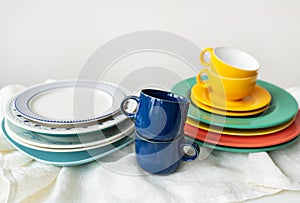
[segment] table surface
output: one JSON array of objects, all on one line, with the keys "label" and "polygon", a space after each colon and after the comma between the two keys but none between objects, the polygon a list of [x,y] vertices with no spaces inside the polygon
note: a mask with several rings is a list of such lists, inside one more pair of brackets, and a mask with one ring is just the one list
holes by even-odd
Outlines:
[{"label": "table surface", "polygon": [[291,203],[298,203],[300,199],[300,192],[298,191],[283,191],[276,194],[268,196],[265,196],[254,200],[244,201],[247,203],[271,203],[269,202],[276,203],[282,203],[286,202]]}]

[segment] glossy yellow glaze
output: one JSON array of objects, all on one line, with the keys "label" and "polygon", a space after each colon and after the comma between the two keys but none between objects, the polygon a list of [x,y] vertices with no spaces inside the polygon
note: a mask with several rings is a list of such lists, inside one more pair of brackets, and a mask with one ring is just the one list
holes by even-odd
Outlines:
[{"label": "glossy yellow glaze", "polygon": [[251,111],[259,109],[267,105],[271,102],[271,94],[264,88],[258,85],[256,85],[251,93],[246,97],[240,100],[234,101],[230,101],[223,99],[225,98],[217,97],[212,97],[210,92],[207,88],[202,86],[202,85],[197,84],[193,86],[191,90],[191,94],[194,98],[196,102],[205,104],[206,105],[215,108],[223,110],[234,111],[238,112],[241,111]]},{"label": "glossy yellow glaze", "polygon": [[[197,81],[197,82],[200,86],[208,88],[212,96],[223,98],[230,101],[239,100],[247,96],[252,92],[254,88],[256,83],[257,75],[251,76],[253,77],[243,78],[233,78],[223,77],[219,75],[217,75],[208,69],[204,69],[200,70],[196,77]],[[205,74],[208,78],[205,80],[202,79]]]},{"label": "glossy yellow glaze", "polygon": [[[214,73],[225,77],[244,78],[253,76],[257,74],[259,68],[259,64],[257,62],[257,67],[255,67],[251,70],[248,70],[243,67],[238,67],[225,62],[217,56],[214,49],[212,48],[204,48],[200,54],[200,62],[205,66],[209,66]],[[236,54],[231,54],[230,56],[238,60],[242,60],[244,59],[246,64],[247,64],[246,59],[253,58],[247,54],[237,50]],[[206,61],[204,57],[206,52],[210,53],[210,60]],[[233,49],[228,49],[229,51]],[[252,59],[252,61],[254,60],[256,59]]]}]

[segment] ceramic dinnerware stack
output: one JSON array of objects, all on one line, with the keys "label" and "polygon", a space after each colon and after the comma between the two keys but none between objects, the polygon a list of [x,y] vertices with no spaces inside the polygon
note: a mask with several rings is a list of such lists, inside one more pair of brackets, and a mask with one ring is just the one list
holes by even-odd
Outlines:
[{"label": "ceramic dinnerware stack", "polygon": [[[296,141],[299,137],[300,131],[300,126],[296,123],[300,123],[300,117],[296,100],[287,92],[283,89],[275,85],[262,80],[256,80],[258,67],[250,71],[230,65],[232,55],[227,53],[223,60],[227,60],[226,65],[219,64],[223,61],[217,55],[224,52],[212,52],[213,48],[203,50],[210,50],[211,54],[210,63],[207,63],[209,69],[202,70],[198,73],[207,73],[205,74],[199,74],[195,77],[187,79],[176,84],[171,91],[183,96],[188,97],[192,100],[188,113],[188,118],[185,127],[185,133],[189,137],[197,140],[199,144],[211,148],[226,151],[244,153],[276,150],[287,146]],[[245,93],[245,86],[241,85],[232,86],[228,85],[231,79],[224,81],[224,78],[235,78],[231,80],[239,80],[237,76],[241,76],[243,80],[250,77],[255,77],[253,88],[249,92],[242,96],[238,92],[241,88]],[[227,67],[239,69],[244,73],[252,72],[253,76],[248,76],[234,75],[235,72],[225,71]],[[221,79],[211,82],[212,74],[218,75]],[[238,62],[242,64],[243,59]],[[219,74],[230,74],[225,76]],[[234,91],[234,96],[230,95]],[[232,54],[236,57],[236,53]],[[237,94],[238,98],[234,98]]]},{"label": "ceramic dinnerware stack", "polygon": [[[4,109],[4,118],[1,124],[2,131],[4,136],[15,148],[36,160],[49,164],[61,166],[68,166],[77,165],[93,161],[122,148],[133,142],[134,138],[134,127],[132,121],[125,116],[120,111],[120,104],[127,94],[126,90],[110,83],[103,82],[99,83],[91,81],[62,81],[34,86],[26,90],[8,101]],[[127,105],[128,111],[133,111],[136,107]]]}]

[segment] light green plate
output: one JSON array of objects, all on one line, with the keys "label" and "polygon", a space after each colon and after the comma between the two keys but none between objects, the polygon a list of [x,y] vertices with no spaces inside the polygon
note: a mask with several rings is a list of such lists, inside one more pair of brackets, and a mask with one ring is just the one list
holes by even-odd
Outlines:
[{"label": "light green plate", "polygon": [[[272,99],[270,106],[265,112],[256,116],[250,117],[227,117],[210,113],[200,109],[191,103],[188,112],[188,117],[201,122],[212,125],[229,128],[242,129],[255,129],[271,127],[284,123],[290,120],[295,116],[298,111],[298,106],[297,102],[294,97],[280,87],[274,85],[264,81],[258,80],[257,84],[261,86],[270,92]],[[195,76],[193,77],[182,81],[176,84],[171,90],[174,93],[190,98],[190,91],[196,82]]]},{"label": "light green plate", "polygon": [[[232,152],[237,153],[250,153],[261,152],[278,150],[286,147],[296,142],[300,137],[299,134],[297,137],[285,143],[268,147],[258,148],[243,148],[227,147],[219,145],[215,145],[211,144],[196,140],[193,140],[200,146],[210,148],[222,151]],[[191,138],[186,137],[189,139]]]}]

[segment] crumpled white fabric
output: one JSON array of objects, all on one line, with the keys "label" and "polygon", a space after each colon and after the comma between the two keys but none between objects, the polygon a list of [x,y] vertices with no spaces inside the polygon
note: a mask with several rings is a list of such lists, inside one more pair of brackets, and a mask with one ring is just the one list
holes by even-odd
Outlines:
[{"label": "crumpled white fabric", "polygon": [[[13,149],[0,134],[0,202],[97,202],[199,202],[237,202],[277,193],[282,190],[300,190],[300,141],[287,148],[269,153],[265,152],[245,154],[223,152],[215,150],[204,160],[198,159],[190,163],[183,162],[175,173],[165,176],[151,175],[144,172],[139,168],[135,160],[133,145],[91,163],[73,167],[57,167],[40,163]],[[0,119],[3,115],[2,106],[7,98],[23,89],[21,86],[12,85],[0,89]],[[296,95],[298,102],[300,99],[300,87],[291,89],[291,94]],[[203,148],[202,153],[210,151]]]},{"label": "crumpled white fabric", "polygon": [[[30,158],[15,150],[1,135],[0,138],[0,202],[20,202],[25,199],[35,194],[39,191],[45,188],[55,180],[61,168],[45,165],[34,161]],[[16,85],[10,85],[5,87],[0,90],[0,118],[3,119],[3,107],[5,103],[10,97],[23,90],[24,87]]]}]

